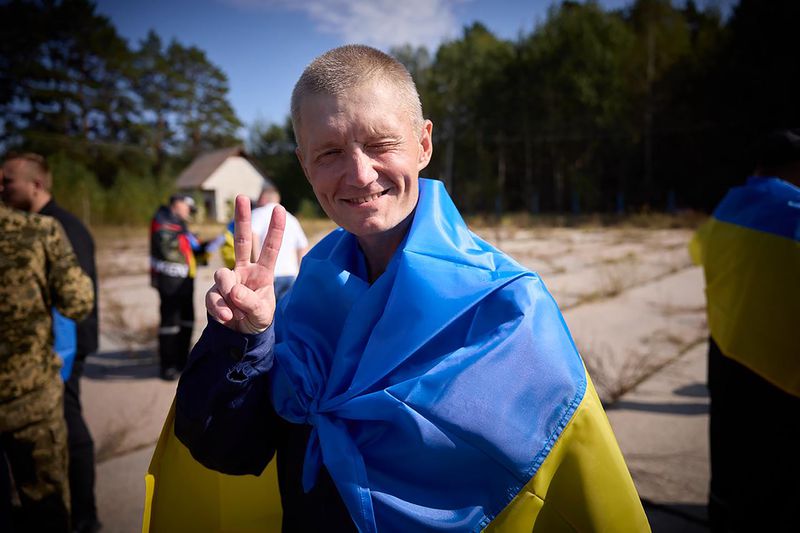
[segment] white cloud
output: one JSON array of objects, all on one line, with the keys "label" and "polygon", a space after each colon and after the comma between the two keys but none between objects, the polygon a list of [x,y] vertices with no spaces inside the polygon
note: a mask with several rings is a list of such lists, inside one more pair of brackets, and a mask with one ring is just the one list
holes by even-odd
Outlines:
[{"label": "white cloud", "polygon": [[452,8],[465,0],[223,0],[228,4],[247,9],[288,9],[302,11],[313,21],[319,31],[338,36],[345,43],[357,43],[368,44],[385,50],[392,46],[409,43],[417,46],[424,45],[433,50],[444,40],[456,37],[460,29]]}]

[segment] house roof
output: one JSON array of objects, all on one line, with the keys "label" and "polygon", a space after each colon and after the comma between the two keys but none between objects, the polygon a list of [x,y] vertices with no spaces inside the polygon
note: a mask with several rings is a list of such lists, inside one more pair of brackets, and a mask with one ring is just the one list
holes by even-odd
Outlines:
[{"label": "house roof", "polygon": [[179,176],[176,183],[177,189],[191,189],[201,186],[229,157],[238,156],[247,158],[247,154],[242,146],[235,146],[204,153],[196,157],[191,163]]}]

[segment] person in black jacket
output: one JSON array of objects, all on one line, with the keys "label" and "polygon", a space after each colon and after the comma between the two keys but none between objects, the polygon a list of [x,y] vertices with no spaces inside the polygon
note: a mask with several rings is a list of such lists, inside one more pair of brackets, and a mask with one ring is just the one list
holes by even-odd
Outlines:
[{"label": "person in black jacket", "polygon": [[90,431],[83,417],[80,399],[80,381],[83,371],[86,357],[98,350],[98,324],[97,281],[94,240],[88,230],[78,218],[58,205],[51,195],[52,176],[44,156],[32,153],[10,154],[3,164],[3,202],[14,208],[53,217],[61,224],[84,272],[91,278],[95,296],[93,308],[88,317],[76,324],[76,351],[71,373],[64,384],[64,413],[68,431],[69,473],[73,530],[80,533],[97,531],[101,528],[97,516],[94,491],[95,479],[94,444]]},{"label": "person in black jacket", "polygon": [[194,280],[198,258],[205,265],[205,243],[201,243],[188,229],[187,222],[195,209],[194,198],[185,194],[173,194],[168,205],[160,205],[151,222],[151,242],[150,255],[151,285],[158,290],[160,299],[159,352],[161,378],[170,381],[176,379],[185,366],[188,357],[194,320],[193,298]]}]

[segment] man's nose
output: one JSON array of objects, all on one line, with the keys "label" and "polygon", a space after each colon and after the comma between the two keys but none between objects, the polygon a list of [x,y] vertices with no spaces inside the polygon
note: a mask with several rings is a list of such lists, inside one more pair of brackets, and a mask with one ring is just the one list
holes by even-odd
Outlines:
[{"label": "man's nose", "polygon": [[361,148],[357,148],[351,153],[350,162],[348,170],[348,183],[355,186],[362,187],[370,184],[378,179],[378,174],[374,166],[374,162]]}]

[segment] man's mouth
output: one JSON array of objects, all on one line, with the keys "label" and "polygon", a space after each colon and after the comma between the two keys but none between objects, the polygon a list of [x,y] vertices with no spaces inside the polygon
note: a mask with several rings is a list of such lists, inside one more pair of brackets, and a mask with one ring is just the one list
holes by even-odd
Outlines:
[{"label": "man's mouth", "polygon": [[352,205],[359,205],[373,201],[389,192],[387,188],[386,190],[373,194],[360,197],[345,199],[345,203],[346,202]]}]

